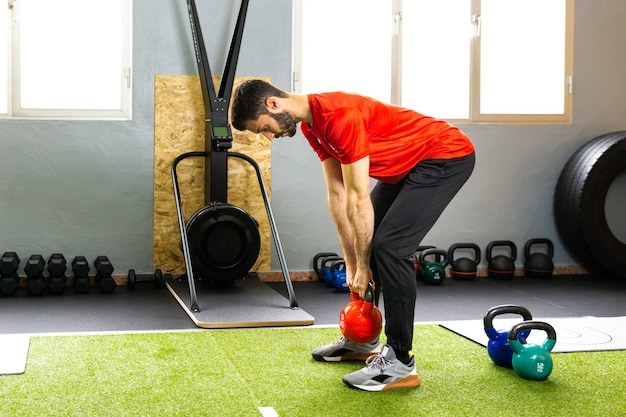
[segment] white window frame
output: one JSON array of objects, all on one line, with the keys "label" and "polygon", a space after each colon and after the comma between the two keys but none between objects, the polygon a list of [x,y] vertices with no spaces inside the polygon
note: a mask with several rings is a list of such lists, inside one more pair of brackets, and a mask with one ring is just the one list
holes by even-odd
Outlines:
[{"label": "white window frame", "polygon": [[[480,36],[472,36],[470,56],[472,56],[470,76],[471,80],[470,93],[470,117],[469,121],[479,123],[506,123],[529,124],[571,124],[572,110],[573,80],[573,46],[574,0],[565,0],[565,34],[563,80],[563,99],[564,109],[562,114],[490,114],[480,113]],[[480,0],[472,0],[472,16],[481,16]]]},{"label": "white window frame", "polygon": [[131,120],[132,116],[132,19],[133,0],[123,0],[121,11],[122,29],[120,50],[121,56],[121,66],[119,74],[120,101],[118,107],[105,109],[91,108],[86,109],[74,108],[70,109],[56,108],[52,109],[44,108],[22,108],[20,102],[20,63],[19,14],[20,0],[6,0],[10,9],[10,35],[8,81],[8,114],[0,114],[0,119],[69,119],[92,120]]},{"label": "white window frame", "polygon": [[[447,119],[452,122],[465,124],[479,123],[540,124],[564,124],[571,123],[572,111],[573,79],[573,42],[574,0],[566,0],[565,20],[565,37],[563,93],[563,114],[480,114],[480,36],[473,36],[470,40],[470,92],[469,117],[465,119]],[[392,5],[389,16],[381,16],[382,19],[393,19],[394,32],[390,38],[391,60],[391,103],[402,106],[402,6],[403,0],[392,0]],[[301,77],[303,76],[301,56],[303,52],[300,47],[302,43],[300,30],[302,19],[301,2],[306,0],[293,0],[293,79],[292,90],[297,93],[301,93]],[[480,16],[481,0],[471,0],[472,16],[468,16],[468,20],[474,16]],[[326,26],[325,30],[332,29]]]}]

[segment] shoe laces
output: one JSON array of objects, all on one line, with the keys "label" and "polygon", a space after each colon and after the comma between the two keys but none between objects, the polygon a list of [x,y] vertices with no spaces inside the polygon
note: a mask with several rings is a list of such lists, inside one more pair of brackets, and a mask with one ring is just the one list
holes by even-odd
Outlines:
[{"label": "shoe laces", "polygon": [[382,371],[386,369],[386,367],[392,364],[391,360],[385,356],[381,354],[373,355],[368,357],[365,363],[369,371],[370,370],[375,369],[379,369]]}]

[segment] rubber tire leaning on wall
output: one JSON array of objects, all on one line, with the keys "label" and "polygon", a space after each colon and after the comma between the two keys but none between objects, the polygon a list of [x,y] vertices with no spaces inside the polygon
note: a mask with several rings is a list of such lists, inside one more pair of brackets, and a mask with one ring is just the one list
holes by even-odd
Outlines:
[{"label": "rubber tire leaning on wall", "polygon": [[557,183],[554,200],[554,212],[557,228],[563,242],[572,255],[591,268],[602,267],[613,274],[626,278],[626,245],[616,238],[608,226],[605,213],[605,202],[607,193],[612,183],[626,168],[626,130],[602,135],[586,143],[575,152],[563,168]]}]

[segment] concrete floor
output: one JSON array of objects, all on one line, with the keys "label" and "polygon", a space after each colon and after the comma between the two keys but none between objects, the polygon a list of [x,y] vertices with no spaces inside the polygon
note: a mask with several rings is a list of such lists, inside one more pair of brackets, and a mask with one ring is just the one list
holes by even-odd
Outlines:
[{"label": "concrete floor", "polygon": [[[509,280],[496,280],[488,278],[479,278],[473,281],[462,281],[447,279],[441,286],[428,286],[419,281],[415,322],[437,322],[447,320],[481,319],[487,310],[494,305],[511,303],[525,306],[537,317],[575,317],[590,316],[609,317],[626,315],[626,280],[604,276],[574,275],[560,275],[545,279],[533,279],[519,276]],[[124,287],[118,287],[113,293],[105,294],[93,287],[88,294],[78,294],[70,287],[61,295],[30,296],[25,288],[20,288],[14,296],[0,298],[0,334],[28,333],[121,332],[198,329],[166,288],[158,289],[146,286],[131,291]],[[348,301],[348,295],[337,291],[320,282],[294,282],[294,289],[300,307],[315,318],[315,325],[337,325],[340,310]],[[287,292],[284,283],[270,283],[269,286],[285,296]]]}]

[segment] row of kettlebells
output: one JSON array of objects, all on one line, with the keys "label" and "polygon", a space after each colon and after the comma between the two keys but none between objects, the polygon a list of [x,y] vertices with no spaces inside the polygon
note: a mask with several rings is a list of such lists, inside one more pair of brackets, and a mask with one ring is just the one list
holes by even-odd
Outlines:
[{"label": "row of kettlebells", "polygon": [[333,287],[342,292],[348,292],[349,290],[346,280],[345,262],[343,258],[336,253],[332,252],[323,252],[315,255],[313,259],[313,267],[319,281],[324,282],[329,286]]},{"label": "row of kettlebells", "polygon": [[[481,251],[478,245],[471,243],[456,243],[451,245],[447,251],[433,246],[419,246],[415,254],[416,260],[415,266],[417,273],[417,279],[432,285],[439,285],[445,280],[445,268],[450,264],[452,277],[462,280],[472,280],[476,278],[478,265],[481,261]],[[524,247],[524,272],[526,276],[540,278],[551,277],[555,266],[552,261],[554,248],[552,242],[545,238],[535,238],[527,241]],[[509,278],[515,275],[515,262],[517,255],[517,248],[514,242],[507,240],[497,240],[489,243],[486,248],[487,271],[490,278]],[[539,246],[543,250],[536,250]]]},{"label": "row of kettlebells", "polygon": [[[528,309],[519,305],[506,304],[492,307],[488,310],[483,319],[484,330],[489,340],[487,344],[487,351],[490,358],[495,364],[502,367],[511,368],[522,378],[532,380],[545,380],[553,370],[553,362],[550,354],[556,343],[556,331],[550,324],[532,319],[532,315]],[[522,316],[522,321],[514,325],[508,330],[496,330],[493,324],[494,320],[498,315],[513,314]],[[526,343],[531,330],[545,331],[547,337],[541,345]]]}]

